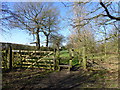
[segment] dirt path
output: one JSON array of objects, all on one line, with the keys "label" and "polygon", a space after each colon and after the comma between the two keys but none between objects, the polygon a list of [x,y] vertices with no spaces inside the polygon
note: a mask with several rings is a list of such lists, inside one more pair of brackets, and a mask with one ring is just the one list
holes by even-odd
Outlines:
[{"label": "dirt path", "polygon": [[70,71],[65,70],[58,72],[45,72],[38,70],[25,70],[13,71],[8,73],[4,73],[3,76],[3,84],[4,90],[37,90],[41,88],[47,88],[45,89],[53,88],[59,90],[57,89],[67,88],[71,89],[86,88],[118,88],[118,61],[116,60],[110,59],[108,63],[108,60],[101,65],[107,69],[96,70],[84,71],[79,69],[78,71]]}]

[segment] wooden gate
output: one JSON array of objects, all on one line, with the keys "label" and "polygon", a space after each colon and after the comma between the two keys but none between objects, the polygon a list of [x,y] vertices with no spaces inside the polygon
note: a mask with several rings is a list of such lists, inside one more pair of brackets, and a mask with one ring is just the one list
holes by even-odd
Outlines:
[{"label": "wooden gate", "polygon": [[10,68],[8,69],[17,68],[36,68],[45,69],[54,70],[54,61],[53,56],[54,58],[53,53],[53,51],[43,51],[27,50],[12,50],[12,48],[10,48],[10,49],[2,51],[2,59],[3,57],[2,64],[2,68]]}]

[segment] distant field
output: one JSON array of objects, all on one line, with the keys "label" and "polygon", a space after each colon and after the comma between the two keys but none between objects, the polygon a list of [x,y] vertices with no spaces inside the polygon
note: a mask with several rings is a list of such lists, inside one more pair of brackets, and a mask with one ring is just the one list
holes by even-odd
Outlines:
[{"label": "distant field", "polygon": [[68,50],[63,50],[65,51],[60,51],[60,57],[64,57],[69,58],[69,54]]}]

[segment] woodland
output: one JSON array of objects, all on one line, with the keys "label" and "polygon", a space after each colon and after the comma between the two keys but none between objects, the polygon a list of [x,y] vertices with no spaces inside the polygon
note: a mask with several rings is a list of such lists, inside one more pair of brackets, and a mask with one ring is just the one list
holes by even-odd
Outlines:
[{"label": "woodland", "polygon": [[[93,1],[85,2],[2,2],[1,4],[0,21],[1,19],[0,28],[0,35],[4,36],[9,33],[13,30],[21,30],[32,36],[31,40],[30,45],[20,44],[8,42],[0,42],[1,66],[1,88],[4,90],[26,90],[53,89],[58,90],[66,88],[67,89],[73,89],[96,88],[101,88],[103,89],[108,88],[119,89],[119,81],[120,81],[118,77],[119,73],[119,54],[120,50],[119,49],[120,45],[119,40],[119,35],[120,29],[119,31],[120,11],[120,3],[111,1],[107,2],[100,0],[97,2],[91,2]],[[45,38],[43,46],[42,42]]]}]

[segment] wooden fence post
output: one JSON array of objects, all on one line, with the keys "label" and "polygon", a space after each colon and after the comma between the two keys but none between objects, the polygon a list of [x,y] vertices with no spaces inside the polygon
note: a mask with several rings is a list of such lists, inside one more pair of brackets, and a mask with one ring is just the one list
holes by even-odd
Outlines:
[{"label": "wooden fence post", "polygon": [[21,50],[19,50],[19,54],[20,60],[20,68],[22,68],[22,63],[23,65],[22,59],[21,52],[22,54]]},{"label": "wooden fence post", "polygon": [[86,69],[86,60],[85,55],[86,57],[85,52],[85,47],[83,47],[82,57],[83,59],[83,69]]},{"label": "wooden fence post", "polygon": [[11,71],[12,67],[12,47],[10,43],[9,48],[9,68]]},{"label": "wooden fence post", "polygon": [[55,71],[55,64],[56,60],[54,56],[53,63],[54,67],[53,65],[54,69]]},{"label": "wooden fence post", "polygon": [[74,56],[74,49],[72,48],[73,49],[69,49],[69,53],[70,57],[68,70],[70,71],[71,66],[72,68],[72,63]]},{"label": "wooden fence post", "polygon": [[74,49],[72,48],[73,49],[69,49],[69,54],[72,59],[74,56]]},{"label": "wooden fence post", "polygon": [[70,70],[72,66],[72,60],[74,59],[70,59],[69,61],[69,65],[68,69],[70,72]]},{"label": "wooden fence post", "polygon": [[54,49],[54,70],[60,69],[59,68],[58,64],[59,65],[60,53],[59,48],[58,47]]},{"label": "wooden fence post", "polygon": [[79,64],[81,67],[82,61],[82,57],[81,52],[82,48],[81,47],[77,53],[78,55]]},{"label": "wooden fence post", "polygon": [[9,52],[7,48],[5,51],[5,58],[3,60],[5,61],[3,61],[5,64],[4,68],[7,68],[8,70],[9,66],[9,57],[8,59]]},{"label": "wooden fence post", "polygon": [[54,47],[54,54],[53,52],[54,57],[53,61],[55,62],[53,62],[54,66],[54,71],[56,68],[56,49]]}]

